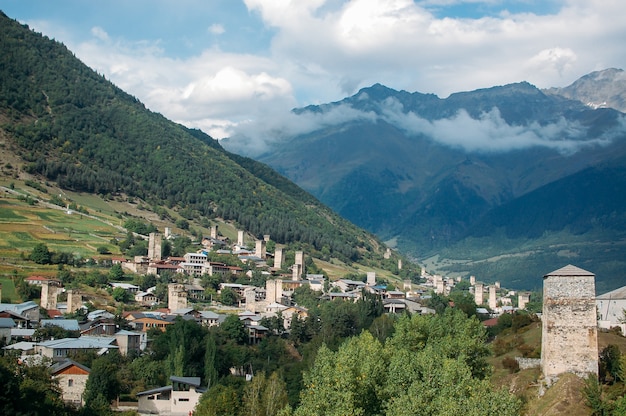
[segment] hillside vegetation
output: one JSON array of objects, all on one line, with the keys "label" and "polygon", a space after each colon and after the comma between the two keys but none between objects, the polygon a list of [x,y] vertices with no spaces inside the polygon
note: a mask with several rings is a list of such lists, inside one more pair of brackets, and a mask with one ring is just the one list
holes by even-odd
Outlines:
[{"label": "hillside vegetation", "polygon": [[182,217],[201,230],[218,223],[232,224],[258,238],[268,233],[277,244],[296,244],[313,256],[339,259],[343,262],[381,264],[384,247],[375,237],[344,220],[295,185],[260,163],[225,152],[216,141],[200,131],[188,129],[146,109],[141,102],[121,90],[77,60],[64,46],[30,30],[4,15],[0,15],[0,46],[3,51],[0,61],[0,144],[2,148],[4,172],[11,179],[31,179],[80,194],[94,194],[104,200],[141,201],[145,208],[157,214],[158,218],[173,223]]}]

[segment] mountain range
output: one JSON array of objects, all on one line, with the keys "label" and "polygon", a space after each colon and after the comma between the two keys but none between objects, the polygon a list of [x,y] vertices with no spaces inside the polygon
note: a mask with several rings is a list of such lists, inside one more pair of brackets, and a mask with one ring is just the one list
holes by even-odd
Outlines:
[{"label": "mountain range", "polygon": [[303,125],[322,126],[293,134],[283,134],[259,146],[242,146],[252,139],[236,136],[222,142],[227,149],[237,152],[258,148],[264,151],[247,155],[266,163],[308,191],[348,220],[374,233],[422,263],[431,271],[447,274],[473,274],[486,281],[500,280],[510,287],[541,287],[541,274],[571,262],[597,274],[599,291],[620,285],[625,263],[626,205],[626,131],[624,121],[625,74],[621,69],[609,69],[588,74],[567,87],[541,90],[526,82],[452,94],[443,100],[435,95],[398,91],[376,84],[338,102],[295,109],[291,115]]}]

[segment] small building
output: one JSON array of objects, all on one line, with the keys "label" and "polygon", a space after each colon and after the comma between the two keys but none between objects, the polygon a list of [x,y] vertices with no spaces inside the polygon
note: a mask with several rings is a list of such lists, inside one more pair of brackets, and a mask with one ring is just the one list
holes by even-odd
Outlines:
[{"label": "small building", "polygon": [[3,340],[5,345],[11,341],[11,330],[17,326],[14,320],[10,318],[0,318],[0,340]]},{"label": "small building", "polygon": [[596,297],[596,306],[598,313],[598,327],[608,329],[617,326],[623,326],[625,315],[624,310],[626,310],[626,286],[624,286],[603,294]]},{"label": "small building", "polygon": [[86,385],[90,372],[89,368],[70,359],[66,359],[55,364],[51,368],[51,372],[52,378],[58,381],[61,392],[61,396],[64,401],[77,407],[81,407],[84,403],[83,397]]},{"label": "small building", "polygon": [[148,292],[138,292],[135,296],[135,301],[139,303],[144,306],[153,306],[159,303],[159,301],[160,301],[158,297],[152,293]]},{"label": "small building", "polygon": [[147,316],[135,319],[129,322],[129,325],[137,331],[147,332],[149,329],[156,328],[164,332],[167,326],[173,323],[173,322],[158,318]]},{"label": "small building", "polygon": [[139,286],[127,283],[119,282],[112,282],[108,284],[114,289],[117,288],[121,288],[129,292],[133,293],[133,294],[138,292],[140,288],[139,287]]},{"label": "small building", "polygon": [[20,315],[31,321],[40,321],[40,312],[39,305],[32,301],[28,301],[18,304],[12,304],[0,303],[0,311],[10,311]]},{"label": "small building", "polygon": [[139,414],[150,414],[180,416],[185,416],[192,414],[204,390],[200,388],[200,383],[201,379],[198,377],[182,377],[170,376],[171,385],[157,388],[137,393],[138,402],[138,406],[137,410]]},{"label": "small building", "polygon": [[47,357],[55,359],[64,358],[83,351],[96,351],[99,355],[104,353],[111,349],[115,349],[119,348],[115,344],[116,339],[113,337],[102,337],[82,336],[79,338],[66,338],[46,341],[35,344],[35,353]]},{"label": "small building", "polygon": [[124,356],[133,351],[138,352],[144,349],[147,343],[146,334],[141,332],[137,332],[125,330],[119,330],[115,335],[116,342],[118,346],[120,354]]}]

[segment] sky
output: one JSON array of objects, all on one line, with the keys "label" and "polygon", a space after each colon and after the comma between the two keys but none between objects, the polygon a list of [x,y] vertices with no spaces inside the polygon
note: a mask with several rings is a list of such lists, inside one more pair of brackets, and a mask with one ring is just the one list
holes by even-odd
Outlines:
[{"label": "sky", "polygon": [[450,93],[526,81],[540,88],[567,86],[586,73],[611,67],[626,68],[626,3],[622,0],[115,0],[97,1],[75,0],[0,0],[0,10],[29,27],[64,44],[82,61],[153,110],[180,124],[200,129],[219,139],[256,131],[266,135],[277,134],[292,108],[338,101],[376,83],[400,90],[435,94],[445,99]]}]

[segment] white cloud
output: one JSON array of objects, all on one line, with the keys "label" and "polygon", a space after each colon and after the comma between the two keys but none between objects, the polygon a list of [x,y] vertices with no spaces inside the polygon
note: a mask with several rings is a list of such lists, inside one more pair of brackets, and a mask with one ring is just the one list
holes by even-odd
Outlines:
[{"label": "white cloud", "polygon": [[208,29],[209,33],[213,34],[214,35],[221,35],[225,33],[225,29],[223,25],[219,24],[212,24]]},{"label": "white cloud", "polygon": [[103,28],[96,26],[91,29],[91,32],[93,36],[100,40],[104,41],[108,41],[109,37],[107,33]]},{"label": "white cloud", "polygon": [[[282,119],[294,107],[339,100],[361,88],[379,82],[392,88],[431,93],[444,97],[453,92],[470,90],[526,80],[539,87],[565,86],[586,73],[611,66],[624,67],[626,63],[624,8],[622,0],[560,0],[561,7],[556,14],[508,13],[475,19],[465,18],[437,18],[431,9],[468,2],[464,0],[342,0],[278,1],[243,0],[250,14],[262,20],[271,38],[271,48],[255,54],[234,52],[221,49],[206,38],[203,50],[194,56],[176,59],[167,56],[159,38],[133,43],[112,36],[99,26],[92,28],[92,39],[71,42],[61,28],[56,29],[65,43],[84,61],[125,90],[141,99],[149,108],[186,125],[201,128],[219,137],[233,133],[239,124],[276,117]],[[228,20],[228,34],[222,24],[215,23],[208,27],[208,32],[220,36],[220,45],[228,45],[227,35],[247,33],[245,27],[232,27],[234,20]],[[499,2],[488,0],[490,7]]]}]

